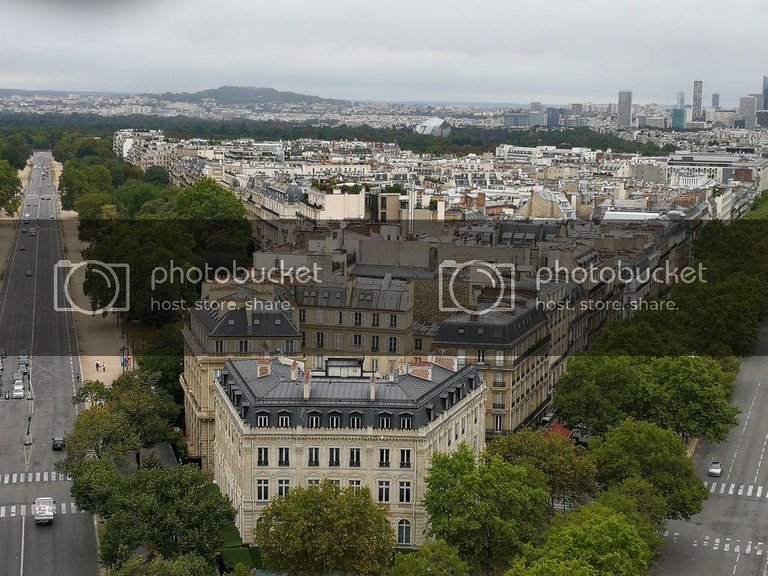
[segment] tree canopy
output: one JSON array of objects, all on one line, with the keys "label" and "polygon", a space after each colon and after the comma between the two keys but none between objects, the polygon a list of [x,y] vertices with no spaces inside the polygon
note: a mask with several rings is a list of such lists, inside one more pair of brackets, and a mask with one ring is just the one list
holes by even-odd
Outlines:
[{"label": "tree canopy", "polygon": [[597,441],[591,452],[596,461],[599,481],[607,489],[633,477],[639,477],[651,484],[666,501],[666,517],[672,519],[688,518],[701,510],[702,504],[707,498],[708,492],[696,474],[692,463],[679,436],[652,423],[627,419],[608,431],[603,439]]},{"label": "tree canopy", "polygon": [[325,479],[320,485],[292,488],[286,496],[275,498],[262,512],[262,520],[258,522],[254,533],[255,541],[260,548],[262,561],[265,567],[292,576],[329,576],[340,573],[358,573],[372,576],[388,574],[391,563],[395,539],[386,508],[373,502],[369,489],[342,488]]},{"label": "tree canopy", "polygon": [[401,553],[397,555],[391,576],[425,576],[431,574],[443,576],[470,576],[471,572],[468,564],[460,558],[457,551],[443,540],[428,540],[414,553]]},{"label": "tree canopy", "polygon": [[7,214],[13,214],[18,210],[21,203],[21,195],[22,187],[21,182],[15,169],[5,160],[0,159],[0,209],[4,210]]},{"label": "tree canopy", "polygon": [[487,574],[496,573],[507,568],[512,558],[518,556],[526,545],[536,542],[543,534],[550,514],[548,493],[544,476],[535,469],[510,465],[497,455],[477,462],[474,453],[463,443],[453,454],[435,453],[426,477],[427,490],[424,499],[424,505],[429,515],[429,530],[432,535],[443,539],[458,550],[461,557],[469,562],[473,568]]}]

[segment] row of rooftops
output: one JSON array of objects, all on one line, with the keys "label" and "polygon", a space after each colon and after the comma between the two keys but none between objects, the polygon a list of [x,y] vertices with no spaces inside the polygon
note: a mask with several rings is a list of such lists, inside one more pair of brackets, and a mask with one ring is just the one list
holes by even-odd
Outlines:
[{"label": "row of rooftops", "polygon": [[[297,362],[284,358],[264,358],[228,361],[218,383],[244,422],[252,427],[278,427],[279,416],[289,416],[287,428],[312,427],[309,421],[310,415],[318,415],[325,419],[329,414],[339,415],[346,424],[351,415],[361,416],[361,427],[398,429],[404,415],[410,419],[407,429],[417,429],[427,425],[460,401],[482,386],[475,366],[469,365],[459,368],[455,358],[434,357],[432,362],[401,363],[398,370],[385,379],[378,378],[375,373],[364,373],[362,359],[328,358],[323,371],[303,371]],[[386,425],[381,416],[389,416]]]}]

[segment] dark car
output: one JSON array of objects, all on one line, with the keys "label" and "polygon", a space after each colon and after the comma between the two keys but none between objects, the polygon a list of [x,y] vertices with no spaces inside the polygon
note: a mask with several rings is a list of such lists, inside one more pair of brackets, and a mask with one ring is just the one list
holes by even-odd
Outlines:
[{"label": "dark car", "polygon": [[0,348],[0,357],[5,358],[7,355],[5,348]]},{"label": "dark car", "polygon": [[52,440],[52,449],[55,451],[61,451],[65,449],[65,441],[63,437],[54,437]]}]

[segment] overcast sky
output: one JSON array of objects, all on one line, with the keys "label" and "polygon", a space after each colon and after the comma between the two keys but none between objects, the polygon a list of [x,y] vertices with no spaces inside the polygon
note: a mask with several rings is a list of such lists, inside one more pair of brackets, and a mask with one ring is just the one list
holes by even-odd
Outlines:
[{"label": "overcast sky", "polygon": [[768,74],[768,31],[768,3],[763,0],[578,0],[518,1],[507,0],[390,0],[376,3],[359,0],[0,0],[0,88],[120,91],[192,91],[225,85],[263,86],[335,98],[398,101],[528,102],[534,100],[555,103],[615,101],[618,89],[633,89],[635,102],[674,103],[677,91],[683,89],[690,104],[693,79],[704,79],[704,104],[709,105],[711,92],[720,92],[722,105],[736,105],[739,96],[760,91],[763,74]]}]

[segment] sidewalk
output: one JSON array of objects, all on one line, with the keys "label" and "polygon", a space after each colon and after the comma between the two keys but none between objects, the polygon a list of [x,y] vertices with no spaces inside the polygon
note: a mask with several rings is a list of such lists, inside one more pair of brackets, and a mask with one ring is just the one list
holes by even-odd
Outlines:
[{"label": "sidewalk", "polygon": [[[6,268],[13,243],[16,230],[15,225],[16,215],[7,215],[4,210],[0,210],[0,290],[4,281]],[[31,173],[31,168],[28,164],[24,169],[18,172],[22,185],[22,190],[26,187]]]}]

